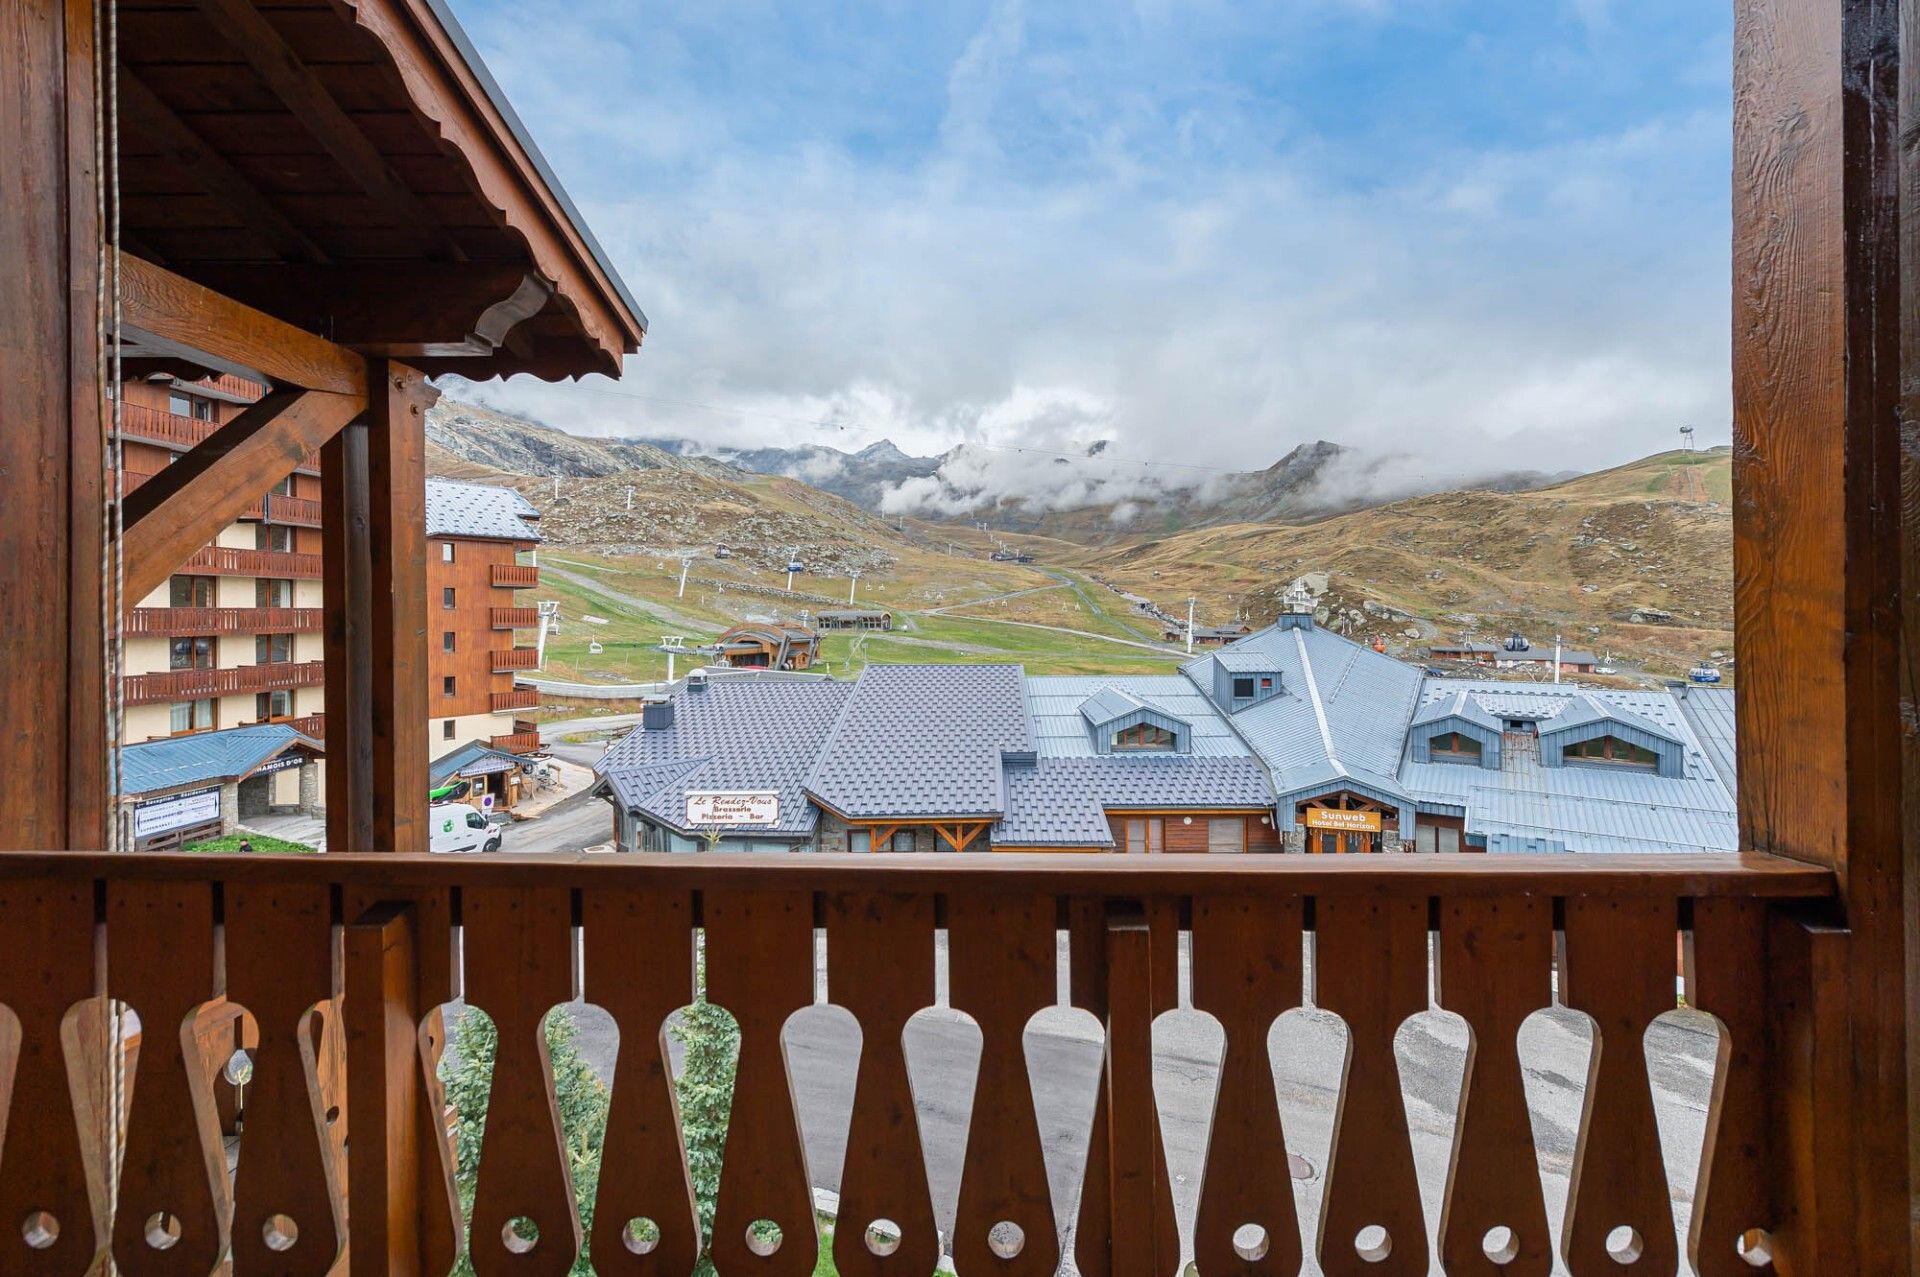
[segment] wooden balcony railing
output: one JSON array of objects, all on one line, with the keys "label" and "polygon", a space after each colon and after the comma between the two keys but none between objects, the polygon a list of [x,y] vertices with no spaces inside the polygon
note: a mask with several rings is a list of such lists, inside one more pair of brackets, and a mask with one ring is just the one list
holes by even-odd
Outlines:
[{"label": "wooden balcony railing", "polygon": [[510,630],[520,628],[530,628],[538,624],[538,614],[536,609],[528,607],[492,607],[490,611],[490,627],[494,630]]},{"label": "wooden balcony railing", "polygon": [[518,754],[530,753],[539,750],[541,744],[538,731],[535,729],[491,736],[489,743],[492,748]]},{"label": "wooden balcony railing", "polygon": [[317,740],[324,738],[325,714],[313,714],[304,716],[263,719],[247,725],[274,724],[284,725],[302,734]]},{"label": "wooden balcony railing", "polygon": [[539,582],[539,570],[537,566],[529,565],[496,563],[491,566],[491,585],[496,588],[529,588],[537,586]]},{"label": "wooden balcony railing", "polygon": [[155,607],[134,609],[128,614],[126,632],[130,635],[189,635],[317,632],[322,628],[323,612],[320,608]]},{"label": "wooden balcony railing", "polygon": [[[212,435],[222,423],[203,420],[140,404],[124,403],[120,407],[120,427],[122,435],[129,439],[147,440],[181,448],[192,448]],[[304,457],[297,470],[317,474],[319,470],[319,454],[312,451]]]},{"label": "wooden balcony railing", "polygon": [[[1183,1257],[1155,1090],[1154,1019],[1180,1006],[1211,1015],[1225,1039],[1187,1218],[1198,1272],[1293,1274],[1311,1247],[1326,1273],[1547,1273],[1553,1257],[1548,1201],[1564,1201],[1558,1248],[1571,1273],[1676,1272],[1683,1235],[1701,1273],[1725,1275],[1781,1252],[1781,1271],[1816,1271],[1817,1217],[1788,1197],[1838,1151],[1798,1143],[1793,1122],[1846,1054],[1817,972],[1826,955],[1793,906],[1833,893],[1828,872],[1761,856],[1125,857],[814,855],[239,856],[0,854],[0,934],[34,938],[0,962],[0,997],[19,1025],[9,1142],[6,1195],[41,1226],[0,1230],[0,1270],[81,1271],[106,1246],[127,1272],[146,1271],[163,1243],[168,1271],[209,1271],[232,1246],[233,1271],[328,1271],[346,1249],[354,1272],[446,1271],[468,1245],[476,1271],[564,1273],[587,1243],[542,1044],[544,1018],[578,992],[619,1030],[590,1239],[600,1272],[688,1273],[704,1248],[721,1273],[810,1273],[824,1244],[842,1272],[931,1274],[944,1244],[958,1273],[1054,1273],[1062,1237],[1024,1038],[1031,1017],[1065,1002],[1102,1024],[1091,1121],[1066,1137],[1079,1178],[1071,1252],[1080,1272],[1172,1274]],[[669,1014],[702,996],[732,1014],[741,1036],[711,1242],[698,1229],[662,1029]],[[828,999],[858,1023],[835,1233],[821,1242],[795,1087],[781,1039],[791,1016]],[[1675,1007],[1678,946],[1688,953],[1686,999],[1720,1035],[1689,1219],[1676,1221],[1650,1079],[1671,1074],[1647,1027]],[[1281,1015],[1308,1002],[1344,1021],[1348,1047],[1325,1081],[1331,1138],[1314,1212],[1299,1209],[1288,1154],[1326,1136],[1287,1127],[1268,1037]],[[498,1036],[469,1223],[459,1208],[436,1071],[444,1037],[439,1008],[456,996],[490,1016]],[[1518,1038],[1527,1016],[1557,1003],[1590,1017],[1595,1050],[1546,1191]],[[1434,1006],[1464,1020],[1468,1046],[1451,1137],[1423,1135],[1437,1212],[1428,1214],[1396,1058],[1396,1031]],[[175,1026],[220,994],[251,1013],[254,1077],[230,1160],[201,1114],[223,1051],[186,1051]],[[149,1026],[133,1064],[117,1199],[102,1189],[99,1088],[79,1061],[105,1059],[103,1017],[69,1014],[104,995]],[[936,1004],[973,1019],[980,1051],[934,1126],[920,1127],[902,1031]],[[938,1233],[926,1149],[958,1123],[957,1207]],[[344,1073],[313,1065],[314,1007],[343,1028]]]},{"label": "wooden balcony railing", "polygon": [[491,693],[490,707],[493,712],[503,712],[517,709],[537,707],[541,702],[541,693],[536,688],[515,688],[509,691]]},{"label": "wooden balcony railing", "polygon": [[266,550],[210,545],[198,550],[181,565],[179,572],[283,578],[316,579],[322,575],[322,560],[319,554]]},{"label": "wooden balcony railing", "polygon": [[124,679],[126,703],[131,705],[178,701],[321,685],[323,681],[323,661],[279,662],[222,668],[198,668],[129,675]]},{"label": "wooden balcony railing", "polygon": [[492,670],[497,673],[529,670],[536,667],[538,656],[537,649],[529,647],[515,647],[506,649],[497,649],[492,652]]},{"label": "wooden balcony railing", "polygon": [[[268,493],[242,509],[236,518],[289,525],[319,527],[321,522],[320,501],[281,494]],[[125,492],[130,493],[155,476],[159,472],[128,469],[122,479]]]}]

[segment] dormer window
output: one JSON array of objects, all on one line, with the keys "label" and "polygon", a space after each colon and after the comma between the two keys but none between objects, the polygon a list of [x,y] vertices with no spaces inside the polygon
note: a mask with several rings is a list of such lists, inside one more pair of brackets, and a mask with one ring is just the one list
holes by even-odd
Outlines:
[{"label": "dormer window", "polygon": [[1482,761],[1483,747],[1481,741],[1457,732],[1434,735],[1429,742],[1431,756],[1437,761],[1462,761],[1477,764]]},{"label": "dormer window", "polygon": [[1255,695],[1255,681],[1254,677],[1240,676],[1233,679],[1233,696],[1235,700],[1252,700]]},{"label": "dormer window", "polygon": [[1566,745],[1563,750],[1563,760],[1652,769],[1658,765],[1658,755],[1651,750],[1608,735]]},{"label": "dormer window", "polygon": [[1116,732],[1113,737],[1113,748],[1115,752],[1135,752],[1174,751],[1177,746],[1176,733],[1153,722],[1142,722]]}]

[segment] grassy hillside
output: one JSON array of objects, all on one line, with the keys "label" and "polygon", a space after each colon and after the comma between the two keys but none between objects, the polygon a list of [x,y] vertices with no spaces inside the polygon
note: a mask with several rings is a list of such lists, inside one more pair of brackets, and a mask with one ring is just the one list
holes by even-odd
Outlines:
[{"label": "grassy hillside", "polygon": [[[1257,625],[1272,619],[1285,586],[1305,573],[1328,573],[1332,616],[1358,635],[1382,637],[1397,653],[1419,658],[1432,637],[1496,639],[1517,628],[1539,644],[1562,632],[1569,644],[1614,653],[1624,668],[1637,665],[1654,674],[1675,675],[1712,651],[1732,651],[1730,452],[1717,451],[1664,454],[1543,489],[1519,493],[1453,492],[1406,500],[1301,526],[1241,525],[1209,529],[1073,556],[1075,568],[1178,612],[1190,594],[1199,599],[1203,624],[1242,615]],[[1407,612],[1412,619],[1368,614],[1367,602]]]}]

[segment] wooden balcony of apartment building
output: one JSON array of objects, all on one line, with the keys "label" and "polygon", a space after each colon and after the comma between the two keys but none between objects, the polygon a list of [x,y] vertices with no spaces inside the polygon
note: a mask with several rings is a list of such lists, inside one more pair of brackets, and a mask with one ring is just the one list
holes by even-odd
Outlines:
[{"label": "wooden balcony of apartment building", "polygon": [[538,650],[531,647],[517,646],[512,648],[496,649],[492,652],[492,670],[496,673],[515,672],[535,669],[538,659]]},{"label": "wooden balcony of apartment building", "polygon": [[124,680],[126,704],[132,705],[149,704],[319,686],[323,684],[324,661],[272,662],[232,667],[180,669],[128,675]]},{"label": "wooden balcony of apartment building", "polygon": [[[321,526],[321,503],[316,500],[278,493],[266,493],[240,506],[234,513],[234,519],[316,528]],[[163,467],[159,470],[125,470],[123,491],[130,496],[165,471]]]},{"label": "wooden balcony of apartment building", "polygon": [[[219,423],[140,404],[122,403],[119,407],[119,432],[124,439],[155,442],[190,450],[213,435],[219,427]],[[295,467],[302,472],[318,474],[320,461],[318,451],[311,451]],[[218,381],[246,385],[237,378],[222,376]]]},{"label": "wooden balcony of apartment building", "polygon": [[538,723],[516,719],[512,733],[498,734],[490,737],[490,743],[493,748],[515,753],[526,753],[538,750],[541,746]]},{"label": "wooden balcony of apartment building", "polygon": [[319,579],[322,575],[322,556],[318,554],[211,545],[199,547],[179,565],[178,571],[188,573],[306,579]]},{"label": "wooden balcony of apartment building", "polygon": [[322,628],[324,614],[321,608],[235,607],[154,607],[132,609],[127,615],[125,632],[129,635],[161,635],[165,636],[316,632]]},{"label": "wooden balcony of apartment building", "polygon": [[301,734],[317,740],[325,738],[325,714],[311,714],[309,715],[285,717],[272,717],[256,720],[251,725],[274,724],[284,725]]},{"label": "wooden balcony of apartment building", "polygon": [[493,692],[490,696],[490,711],[497,713],[520,709],[536,708],[541,702],[541,693],[537,688],[527,687],[517,687],[508,691]]},{"label": "wooden balcony of apartment building", "polygon": [[492,607],[489,612],[490,629],[501,631],[535,627],[540,622],[536,608],[526,607]]},{"label": "wooden balcony of apartment building", "polygon": [[490,582],[493,587],[515,589],[536,587],[539,583],[539,570],[536,565],[512,563],[496,563],[491,566]]}]

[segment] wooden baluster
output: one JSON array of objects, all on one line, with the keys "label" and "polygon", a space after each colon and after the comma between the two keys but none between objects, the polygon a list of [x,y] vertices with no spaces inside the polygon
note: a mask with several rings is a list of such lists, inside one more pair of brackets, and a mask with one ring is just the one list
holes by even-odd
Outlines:
[{"label": "wooden baluster", "polygon": [[1765,907],[1751,899],[1702,899],[1694,902],[1691,1001],[1719,1019],[1724,1036],[1719,1054],[1720,1067],[1709,1108],[1689,1240],[1690,1258],[1700,1277],[1750,1277],[1775,1265],[1753,1246],[1772,1247],[1769,1235],[1780,1225],[1775,1121],[1768,1095],[1771,1037]]},{"label": "wooden baluster", "polygon": [[[930,896],[846,894],[828,898],[826,917],[832,1000],[850,1011],[861,1026],[861,1047],[833,1247],[835,1265],[844,1277],[878,1277],[891,1273],[930,1275],[938,1261],[940,1250],[902,1037],[908,1019],[934,1002],[934,899]],[[898,1229],[892,1238],[869,1234],[869,1226],[883,1219]]]},{"label": "wooden baluster", "polygon": [[[619,1041],[594,1211],[595,1229],[589,1245],[595,1270],[601,1275],[658,1273],[681,1277],[691,1271],[700,1253],[700,1229],[665,1038],[667,1016],[694,999],[694,965],[691,897],[684,892],[589,890],[582,895],[585,936],[585,998],[609,1012],[619,1029]],[[652,1229],[628,1226],[638,1220],[651,1221]]]},{"label": "wooden baluster", "polygon": [[233,1194],[233,1262],[240,1272],[327,1273],[339,1257],[344,1241],[343,1221],[327,1124],[319,1097],[313,1010],[333,996],[334,947],[328,886],[234,883],[227,888],[225,918],[229,1000],[247,1009],[258,1027],[259,1039],[245,1102],[243,1128]]},{"label": "wooden baluster", "polygon": [[[346,1038],[346,1095],[329,1097],[329,1103],[345,1103],[348,1130],[377,1131],[347,1145],[350,1170],[343,1188],[353,1273],[444,1276],[457,1261],[464,1239],[446,1111],[445,1087],[437,1074],[446,1039],[441,1006],[453,997],[451,900],[447,889],[394,890],[348,884],[342,890],[347,994],[341,1006]],[[356,1200],[366,1213],[354,1215]]]},{"label": "wooden baluster", "polygon": [[[1395,1034],[1407,1018],[1428,1009],[1428,902],[1425,898],[1402,899],[1326,895],[1316,901],[1316,1003],[1342,1017],[1348,1027],[1349,1045],[1332,1135],[1319,1233],[1318,1259],[1327,1277],[1361,1273],[1418,1277],[1429,1272],[1428,1241],[1394,1045]],[[1378,1228],[1385,1234],[1362,1237],[1363,1230]]]},{"label": "wooden baluster", "polygon": [[[91,881],[22,880],[0,882],[0,936],[4,936],[8,954],[0,964],[0,1002],[17,1017],[20,1037],[10,1065],[0,1044],[0,1272],[26,1274],[80,1274],[93,1268],[107,1241],[95,1213],[104,1198],[90,1173],[82,1141],[104,1143],[103,1115],[71,1094],[61,1027],[72,1007],[95,996],[94,903]],[[90,1035],[82,1051],[83,1068],[104,1069],[108,1047],[103,1035]]]},{"label": "wooden baluster", "polygon": [[211,1087],[190,1028],[198,1007],[214,995],[216,982],[212,884],[204,882],[127,882],[110,883],[107,895],[108,988],[110,996],[126,1003],[140,1018],[140,1043],[130,1079],[125,1148],[113,1233],[113,1253],[118,1264],[129,1273],[204,1276],[226,1253],[226,1224],[219,1206],[226,1186],[226,1167]]},{"label": "wooden baluster", "polygon": [[[746,1273],[804,1277],[814,1271],[819,1250],[811,1188],[781,1033],[790,1015],[813,1002],[814,964],[812,901],[810,894],[786,892],[712,891],[703,895],[708,998],[734,1015],[740,1029],[740,1051],[722,1163],[711,1250],[718,1271],[731,1277]],[[777,1242],[752,1226],[767,1220],[780,1230]]]},{"label": "wooden baluster", "polygon": [[1051,1275],[1059,1262],[1059,1240],[1025,1053],[1024,1030],[1032,1015],[1057,1001],[1055,901],[1049,896],[957,895],[948,904],[950,1003],[973,1018],[982,1032],[981,1056],[970,1117],[952,1248],[955,1270],[968,1274],[993,1273]]},{"label": "wooden baluster", "polygon": [[[1279,1016],[1302,1002],[1303,905],[1299,898],[1272,900],[1223,896],[1194,898],[1192,910],[1192,1001],[1195,1008],[1216,1016],[1225,1031],[1225,1043],[1199,1195],[1194,1250],[1201,1277],[1221,1277],[1229,1273],[1259,1273],[1290,1277],[1300,1270],[1303,1247],[1268,1042],[1270,1029]],[[1236,1244],[1235,1234],[1248,1225],[1257,1226],[1265,1235],[1250,1245]]]},{"label": "wooden baluster", "polygon": [[1677,903],[1673,898],[1631,899],[1571,896],[1565,902],[1565,969],[1562,975],[1564,1004],[1589,1015],[1594,1023],[1594,1043],[1562,1234],[1562,1252],[1574,1273],[1605,1273],[1626,1261],[1642,1272],[1670,1274],[1678,1270],[1677,1244],[1644,1045],[1645,1032],[1655,1017],[1676,1008]]},{"label": "wooden baluster", "polygon": [[[1110,1188],[1112,1172],[1112,1127],[1109,1072],[1113,1050],[1111,1040],[1102,1062],[1075,1230],[1075,1262],[1083,1277],[1107,1277],[1116,1270],[1119,1252],[1114,1226],[1114,1202]],[[1114,999],[1131,976],[1114,977],[1110,971],[1108,905],[1103,899],[1078,898],[1068,902],[1071,1002],[1109,1026]],[[1178,1006],[1179,901],[1164,899],[1145,902],[1150,973],[1145,986],[1153,1017]],[[1178,1232],[1170,1183],[1162,1173],[1154,1191],[1153,1226],[1156,1243],[1170,1238],[1175,1256],[1161,1271],[1177,1264]],[[1166,1168],[1157,1108],[1150,1086],[1143,1101],[1151,1108],[1152,1166]],[[1163,1250],[1151,1255],[1157,1265],[1168,1258]]]},{"label": "wooden baluster", "polygon": [[[571,894],[566,888],[464,888],[462,899],[467,1002],[491,1015],[497,1032],[497,1048],[478,1165],[469,1245],[473,1266],[479,1277],[495,1274],[567,1274],[581,1249],[582,1232],[567,1161],[543,1021],[552,1008],[569,1000],[572,990]],[[522,1221],[530,1221],[538,1236],[529,1237]]]},{"label": "wooden baluster", "polygon": [[1441,904],[1437,985],[1439,1005],[1465,1019],[1470,1033],[1440,1233],[1441,1263],[1450,1277],[1543,1277],[1552,1269],[1552,1251],[1517,1043],[1521,1023],[1534,1011],[1549,1004],[1553,940],[1550,900],[1532,896],[1444,899]]}]

